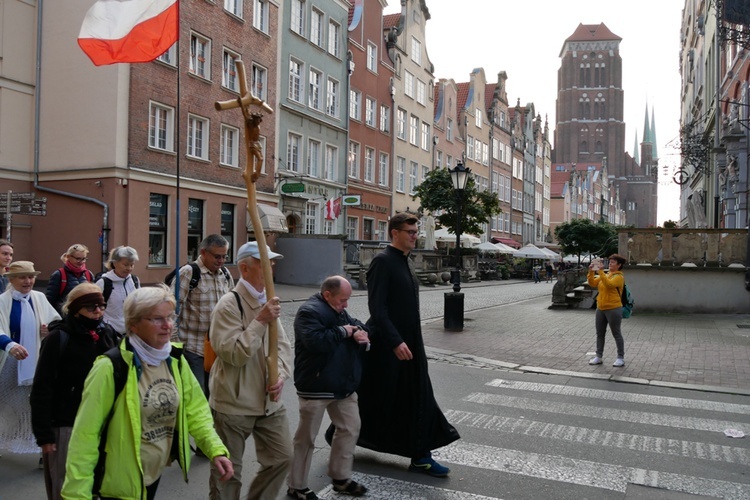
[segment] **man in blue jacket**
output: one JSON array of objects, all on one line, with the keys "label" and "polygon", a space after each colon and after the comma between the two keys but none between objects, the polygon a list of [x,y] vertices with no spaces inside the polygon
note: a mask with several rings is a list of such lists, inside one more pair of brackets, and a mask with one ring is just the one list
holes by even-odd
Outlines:
[{"label": "man in blue jacket", "polygon": [[356,391],[361,380],[362,364],[361,360],[362,352],[369,348],[369,336],[365,326],[362,322],[351,317],[345,310],[352,292],[351,284],[342,276],[332,276],[324,280],[319,291],[298,309],[294,324],[295,342],[295,363],[294,376],[299,402],[300,419],[293,442],[294,454],[289,480],[288,497],[307,500],[319,498],[306,486],[316,439],[324,413],[327,411],[336,429],[332,439],[328,470],[328,475],[332,478],[334,491],[354,496],[362,496],[367,490],[363,485],[351,480],[354,449],[360,432],[360,418]]}]

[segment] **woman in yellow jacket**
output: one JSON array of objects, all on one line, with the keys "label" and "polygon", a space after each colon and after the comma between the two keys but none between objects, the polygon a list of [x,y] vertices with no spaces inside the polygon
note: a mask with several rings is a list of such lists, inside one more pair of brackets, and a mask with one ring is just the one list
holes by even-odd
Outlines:
[{"label": "woman in yellow jacket", "polygon": [[115,397],[114,365],[114,359],[104,355],[97,359],[85,382],[83,396],[72,431],[62,495],[65,500],[90,500],[93,494],[95,469],[99,458],[100,433],[108,419],[105,450],[106,458],[99,494],[101,499],[150,500],[154,498],[163,469],[174,460],[178,461],[186,481],[190,462],[189,434],[193,436],[197,444],[212,461],[224,481],[233,475],[233,467],[226,448],[215,431],[208,404],[185,358],[170,343],[174,322],[175,300],[167,286],[143,287],[131,293],[124,302],[124,313],[127,335],[119,347],[122,360],[127,366],[127,378],[121,392]]},{"label": "woman in yellow jacket", "polygon": [[625,366],[624,357],[624,340],[621,332],[622,310],[621,293],[625,283],[624,274],[620,271],[627,260],[618,254],[613,254],[609,259],[609,273],[604,270],[600,258],[591,262],[587,276],[588,285],[598,289],[596,314],[595,321],[597,339],[596,348],[596,356],[589,361],[589,365],[600,365],[602,361],[607,326],[608,324],[616,343],[617,351],[617,358],[613,364],[614,367],[621,367]]}]

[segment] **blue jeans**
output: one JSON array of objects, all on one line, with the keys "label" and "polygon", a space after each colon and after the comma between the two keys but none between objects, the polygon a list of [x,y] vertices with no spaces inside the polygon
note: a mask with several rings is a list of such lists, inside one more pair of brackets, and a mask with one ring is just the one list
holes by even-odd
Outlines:
[{"label": "blue jeans", "polygon": [[605,342],[607,324],[609,326],[616,343],[617,351],[617,358],[624,358],[624,340],[621,332],[622,312],[622,306],[614,309],[604,310],[597,309],[595,319],[597,340],[596,347],[596,356],[602,359]]}]

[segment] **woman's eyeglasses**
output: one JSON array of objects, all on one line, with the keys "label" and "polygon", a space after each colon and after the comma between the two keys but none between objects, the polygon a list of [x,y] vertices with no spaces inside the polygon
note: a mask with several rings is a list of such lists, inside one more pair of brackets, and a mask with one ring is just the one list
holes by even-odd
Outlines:
[{"label": "woman's eyeglasses", "polygon": [[174,324],[176,320],[176,315],[171,315],[166,317],[144,317],[143,319],[157,326],[162,326],[168,324]]},{"label": "woman's eyeglasses", "polygon": [[71,260],[73,260],[77,262],[82,262],[80,263],[87,261],[87,257],[79,257],[69,256]]},{"label": "woman's eyeglasses", "polygon": [[89,305],[83,306],[84,309],[90,313],[93,313],[98,310],[105,311],[108,305],[104,304],[96,304],[94,305]]}]

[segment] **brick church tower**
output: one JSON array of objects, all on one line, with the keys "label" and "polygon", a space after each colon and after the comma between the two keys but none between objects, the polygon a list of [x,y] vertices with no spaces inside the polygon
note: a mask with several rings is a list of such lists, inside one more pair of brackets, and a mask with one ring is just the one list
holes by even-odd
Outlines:
[{"label": "brick church tower", "polygon": [[613,188],[619,190],[619,198],[626,213],[626,224],[641,227],[656,226],[657,204],[657,160],[649,153],[657,148],[641,148],[641,165],[627,153],[625,148],[624,93],[622,86],[622,61],[619,51],[620,38],[602,23],[597,25],[580,24],[572,35],[565,40],[560,55],[562,61],[558,74],[558,92],[556,110],[556,123],[553,163],[575,163],[581,166],[606,161]]}]

